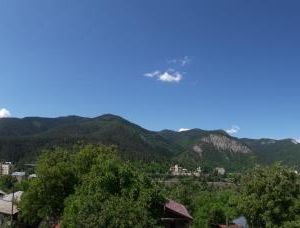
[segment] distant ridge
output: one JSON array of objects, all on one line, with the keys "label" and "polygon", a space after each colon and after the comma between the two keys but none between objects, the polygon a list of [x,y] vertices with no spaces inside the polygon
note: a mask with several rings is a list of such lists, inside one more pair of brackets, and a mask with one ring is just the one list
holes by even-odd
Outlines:
[{"label": "distant ridge", "polygon": [[154,131],[150,131],[119,116],[111,114],[106,114],[92,118],[76,116],[69,116],[54,118],[33,117],[17,118],[6,118],[0,119],[0,160],[11,160],[17,162],[30,162],[35,160],[42,150],[52,148],[56,146],[69,147],[76,143],[86,144],[88,143],[97,144],[114,145],[118,146],[121,155],[124,159],[135,160],[140,160],[146,162],[154,161],[168,163],[177,163],[193,167],[200,165],[217,166],[222,166],[233,171],[245,169],[252,166],[257,163],[266,164],[276,161],[281,161],[289,165],[298,167],[300,162],[300,144],[295,143],[292,139],[277,140],[269,139],[252,139],[232,137],[223,130],[214,130],[210,131],[198,129],[193,129],[180,132],[170,130]]}]

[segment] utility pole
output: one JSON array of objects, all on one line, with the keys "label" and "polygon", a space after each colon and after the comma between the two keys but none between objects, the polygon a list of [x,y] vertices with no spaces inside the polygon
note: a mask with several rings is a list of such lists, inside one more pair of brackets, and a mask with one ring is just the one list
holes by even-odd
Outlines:
[{"label": "utility pole", "polygon": [[[13,227],[13,222],[14,208],[14,197],[15,199],[14,194],[15,190],[14,185],[13,183],[12,189],[12,193],[11,206],[11,217],[10,226]],[[11,171],[13,172],[13,166]]]},{"label": "utility pole", "polygon": [[14,208],[14,185],[13,187],[12,197],[11,204],[11,228],[13,226],[13,222]]}]

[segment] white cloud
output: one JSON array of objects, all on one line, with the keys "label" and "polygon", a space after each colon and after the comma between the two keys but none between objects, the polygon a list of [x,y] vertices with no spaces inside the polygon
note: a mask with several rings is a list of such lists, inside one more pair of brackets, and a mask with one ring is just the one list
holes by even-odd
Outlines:
[{"label": "white cloud", "polygon": [[165,82],[177,82],[177,83],[181,81],[182,79],[182,74],[179,72],[172,69],[169,69],[169,70],[162,72],[157,70],[149,73],[145,73],[144,76],[154,78],[152,77],[156,77],[159,80]]},{"label": "white cloud", "polygon": [[191,129],[185,128],[181,128],[177,131],[180,132],[187,131]]},{"label": "white cloud", "polygon": [[227,133],[231,135],[237,134],[240,130],[240,127],[235,125],[233,126],[229,129],[226,130]]},{"label": "white cloud", "polygon": [[180,82],[182,79],[182,77],[181,73],[177,72],[169,72],[168,71],[164,72],[165,73],[159,75],[158,79],[161,81],[168,82]]},{"label": "white cloud", "polygon": [[144,76],[149,77],[154,77],[160,75],[160,71],[157,70],[157,71],[146,73],[145,72]]},{"label": "white cloud", "polygon": [[11,116],[11,115],[10,111],[4,108],[0,109],[0,118],[6,118]]},{"label": "white cloud", "polygon": [[173,64],[179,64],[181,66],[185,66],[191,62],[191,60],[188,56],[184,56],[183,58],[176,59],[172,59],[168,61],[168,63]]}]

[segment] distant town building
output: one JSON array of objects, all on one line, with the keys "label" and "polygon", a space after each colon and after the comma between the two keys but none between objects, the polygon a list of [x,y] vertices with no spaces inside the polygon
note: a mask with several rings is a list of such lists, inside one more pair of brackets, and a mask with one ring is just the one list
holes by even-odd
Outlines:
[{"label": "distant town building", "polygon": [[176,164],[177,165],[175,165],[171,167],[170,168],[170,172],[172,176],[195,176],[199,177],[201,173],[201,167],[199,167],[195,170],[197,171],[192,172],[186,169],[187,168],[180,167],[180,166]]},{"label": "distant town building", "polygon": [[12,163],[10,162],[3,162],[5,163],[0,163],[0,175],[10,175],[11,173],[12,167]]},{"label": "distant town building", "polygon": [[217,167],[216,169],[215,167],[215,171],[216,171],[218,175],[224,175],[225,173],[225,169],[221,167]]},{"label": "distant town building", "polygon": [[25,179],[26,175],[26,173],[24,172],[13,172],[11,175],[14,177],[20,182]]},{"label": "distant town building", "polygon": [[28,176],[28,179],[36,178],[38,176],[36,174],[32,174]]}]

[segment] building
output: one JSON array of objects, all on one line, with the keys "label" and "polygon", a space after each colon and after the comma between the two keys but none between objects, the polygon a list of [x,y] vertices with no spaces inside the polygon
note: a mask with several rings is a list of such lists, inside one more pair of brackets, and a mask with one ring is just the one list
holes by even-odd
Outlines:
[{"label": "building", "polygon": [[180,167],[180,166],[176,164],[177,165],[172,166],[170,169],[171,175],[176,176],[180,175],[182,171],[182,167]]},{"label": "building", "polygon": [[5,163],[0,163],[0,175],[10,175],[11,173],[12,167],[12,163],[10,162],[3,162]]},{"label": "building", "polygon": [[36,178],[38,176],[36,174],[32,174],[28,176],[28,179]]},{"label": "building", "polygon": [[12,214],[13,216],[13,218],[16,219],[19,211],[16,205],[13,205],[12,207],[12,202],[3,200],[4,199],[0,199],[0,227],[4,226],[4,222],[8,220],[11,216]]},{"label": "building", "polygon": [[176,164],[177,165],[175,165],[171,167],[170,168],[170,172],[172,176],[195,176],[199,177],[201,173],[201,168],[199,167],[195,170],[197,171],[192,172],[186,169],[187,168],[180,167],[180,166]]},{"label": "building", "polygon": [[18,191],[13,193],[7,194],[2,198],[4,201],[15,202],[20,202],[22,194],[23,194],[23,191]]},{"label": "building", "polygon": [[21,195],[24,193],[20,191],[18,192],[17,192],[5,195],[4,197],[0,199],[0,227],[4,226],[5,221],[9,220],[10,217],[13,216],[13,219],[17,219],[17,215],[19,211],[16,205],[21,199]]},{"label": "building", "polygon": [[11,175],[14,177],[20,182],[25,179],[26,175],[26,173],[24,172],[13,172]]},{"label": "building", "polygon": [[225,175],[225,169],[221,167],[216,167],[218,168],[215,168],[216,173],[219,175]]},{"label": "building", "polygon": [[164,211],[163,218],[161,218],[161,220],[165,228],[190,228],[193,220],[192,216],[189,213],[185,206],[172,200],[168,200],[168,201],[164,206]]}]

